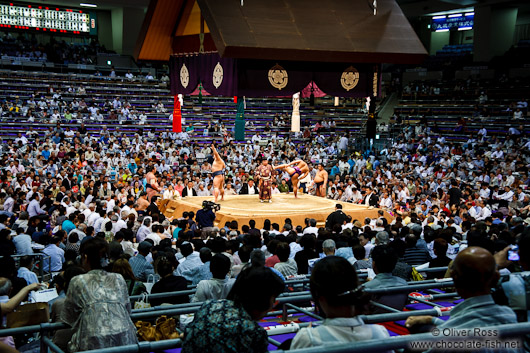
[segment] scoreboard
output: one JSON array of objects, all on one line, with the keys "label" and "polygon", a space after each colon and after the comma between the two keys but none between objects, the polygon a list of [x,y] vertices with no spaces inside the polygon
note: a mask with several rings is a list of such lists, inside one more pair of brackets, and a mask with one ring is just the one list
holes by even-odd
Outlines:
[{"label": "scoreboard", "polygon": [[97,26],[95,13],[72,9],[62,9],[52,6],[32,5],[20,6],[22,5],[6,4],[0,3],[0,27],[6,27],[16,29],[44,31],[63,33],[67,33],[93,35],[97,35]]}]

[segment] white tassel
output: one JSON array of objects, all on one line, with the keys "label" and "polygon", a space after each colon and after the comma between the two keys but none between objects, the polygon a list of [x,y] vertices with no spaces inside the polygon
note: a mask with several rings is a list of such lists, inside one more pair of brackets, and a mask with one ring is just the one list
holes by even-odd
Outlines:
[{"label": "white tassel", "polygon": [[182,108],[183,104],[183,94],[178,94],[178,99],[181,106]]}]

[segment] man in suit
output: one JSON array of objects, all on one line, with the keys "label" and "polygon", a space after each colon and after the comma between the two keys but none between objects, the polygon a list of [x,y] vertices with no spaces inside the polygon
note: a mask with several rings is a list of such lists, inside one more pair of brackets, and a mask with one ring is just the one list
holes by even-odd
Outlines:
[{"label": "man in suit", "polygon": [[197,196],[197,192],[196,191],[193,187],[193,182],[191,181],[189,181],[187,187],[185,187],[182,191],[182,197],[193,196]]},{"label": "man in suit", "polygon": [[70,175],[67,177],[65,176],[62,181],[62,184],[60,184],[66,188],[66,190],[70,190],[72,186],[70,180],[68,179],[72,177],[72,175]]},{"label": "man in suit", "polygon": [[253,179],[249,179],[247,184],[246,182],[242,187],[239,194],[242,195],[254,195],[259,194],[259,191],[255,184]]},{"label": "man in suit", "polygon": [[342,205],[340,204],[336,204],[336,208],[335,211],[328,216],[326,222],[326,228],[331,229],[337,224],[341,226],[343,225],[345,220],[346,220],[347,216],[342,210]]},{"label": "man in suit", "polygon": [[374,194],[372,189],[369,187],[367,187],[366,190],[366,194],[363,200],[363,204],[367,206],[370,206],[377,207],[379,200],[379,198]]},{"label": "man in suit", "polygon": [[159,221],[162,222],[165,218],[165,217],[160,211],[157,205],[158,196],[154,196],[151,198],[151,202],[150,204],[147,208],[145,212],[146,214],[147,215],[152,217],[155,214],[157,214],[159,218]]},{"label": "man in suit", "polygon": [[60,191],[55,198],[57,202],[61,202],[66,195],[66,189],[65,187],[61,185],[60,190]]}]

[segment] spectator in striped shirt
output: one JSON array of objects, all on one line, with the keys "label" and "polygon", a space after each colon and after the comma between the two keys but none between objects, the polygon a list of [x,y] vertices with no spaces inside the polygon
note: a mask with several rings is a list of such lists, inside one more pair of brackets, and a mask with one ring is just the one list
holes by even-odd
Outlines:
[{"label": "spectator in striped shirt", "polygon": [[405,251],[404,259],[406,263],[412,266],[415,266],[427,263],[431,260],[431,258],[427,250],[417,247],[418,238],[413,234],[408,234],[405,239],[407,247]]}]

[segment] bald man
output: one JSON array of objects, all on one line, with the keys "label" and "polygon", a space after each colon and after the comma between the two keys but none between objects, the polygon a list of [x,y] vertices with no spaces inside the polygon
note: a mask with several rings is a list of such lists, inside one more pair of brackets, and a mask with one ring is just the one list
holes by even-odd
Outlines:
[{"label": "bald man", "polygon": [[499,278],[499,274],[493,255],[485,249],[480,247],[468,247],[457,255],[450,270],[457,292],[465,300],[457,305],[450,311],[450,319],[444,322],[440,319],[429,316],[423,316],[409,317],[406,322],[406,327],[411,328],[416,325],[426,325],[433,324],[440,328],[471,328],[491,326],[513,323],[517,322],[515,313],[508,307],[495,304],[491,295],[491,288],[495,286]]}]

